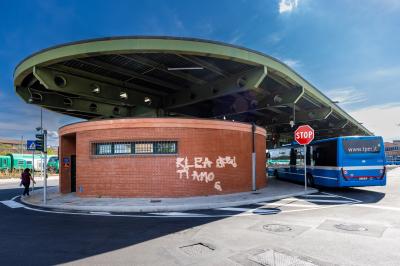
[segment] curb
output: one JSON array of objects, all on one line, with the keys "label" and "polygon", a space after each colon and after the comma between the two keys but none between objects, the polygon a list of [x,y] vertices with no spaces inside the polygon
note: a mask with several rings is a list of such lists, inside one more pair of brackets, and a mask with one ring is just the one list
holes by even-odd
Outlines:
[{"label": "curb", "polygon": [[316,189],[308,189],[307,191],[303,191],[294,193],[265,197],[261,197],[257,198],[234,201],[222,202],[217,203],[187,204],[156,206],[89,206],[79,206],[57,205],[46,205],[28,202],[25,198],[21,198],[22,202],[28,205],[39,207],[47,209],[53,209],[75,211],[113,212],[124,213],[136,212],[140,213],[145,212],[165,212],[180,211],[199,210],[220,208],[227,207],[231,207],[256,203],[266,201],[280,200],[280,199],[311,194],[320,191]]}]

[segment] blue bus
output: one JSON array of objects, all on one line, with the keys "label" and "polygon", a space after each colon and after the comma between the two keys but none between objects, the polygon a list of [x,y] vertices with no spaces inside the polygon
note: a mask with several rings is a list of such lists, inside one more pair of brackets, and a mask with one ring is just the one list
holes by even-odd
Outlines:
[{"label": "blue bus", "polygon": [[[382,137],[374,136],[345,136],[315,141],[307,145],[306,163],[307,165],[307,185],[312,186],[337,187],[381,186],[386,185],[386,175],[384,146]],[[304,146],[294,144],[274,149],[268,150],[267,156],[268,160],[267,170],[269,175],[273,175],[277,178],[301,182],[304,183]]]}]

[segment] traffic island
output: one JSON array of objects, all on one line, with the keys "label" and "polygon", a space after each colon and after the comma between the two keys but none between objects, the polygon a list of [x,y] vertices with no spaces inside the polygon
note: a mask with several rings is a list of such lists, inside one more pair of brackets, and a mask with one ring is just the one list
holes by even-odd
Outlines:
[{"label": "traffic island", "polygon": [[202,196],[179,198],[85,198],[79,197],[72,193],[65,194],[59,193],[59,187],[52,187],[48,189],[48,198],[46,206],[43,203],[43,190],[37,190],[29,197],[21,198],[22,202],[31,205],[43,208],[76,211],[87,211],[120,212],[124,213],[133,212],[159,212],[182,211],[219,208],[237,206],[261,202],[278,200],[285,198],[299,196],[318,192],[318,189],[310,188],[304,191],[304,186],[287,182],[281,181],[272,178],[268,180],[270,186],[258,190],[254,192],[237,193],[225,195]]}]

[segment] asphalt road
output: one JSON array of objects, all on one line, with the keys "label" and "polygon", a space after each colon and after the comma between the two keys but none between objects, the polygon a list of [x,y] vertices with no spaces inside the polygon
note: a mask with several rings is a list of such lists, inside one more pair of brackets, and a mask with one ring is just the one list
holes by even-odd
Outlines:
[{"label": "asphalt road", "polygon": [[[271,265],[400,265],[400,168],[389,172],[388,186],[353,189],[325,189],[313,195],[237,207],[204,211],[194,211],[182,213],[166,213],[149,217],[123,217],[110,215],[66,214],[50,213],[20,208],[12,208],[0,203],[0,265],[51,265],[55,264],[98,265]],[[0,201],[7,201],[20,193],[21,189],[11,185],[0,186]]]}]

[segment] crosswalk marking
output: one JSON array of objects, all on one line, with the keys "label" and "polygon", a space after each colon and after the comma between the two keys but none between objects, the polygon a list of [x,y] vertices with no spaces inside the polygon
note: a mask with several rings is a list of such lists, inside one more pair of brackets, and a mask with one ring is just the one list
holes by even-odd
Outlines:
[{"label": "crosswalk marking", "polygon": [[25,206],[19,203],[12,200],[7,200],[5,201],[0,201],[3,204],[10,208],[18,208],[25,207]]}]

